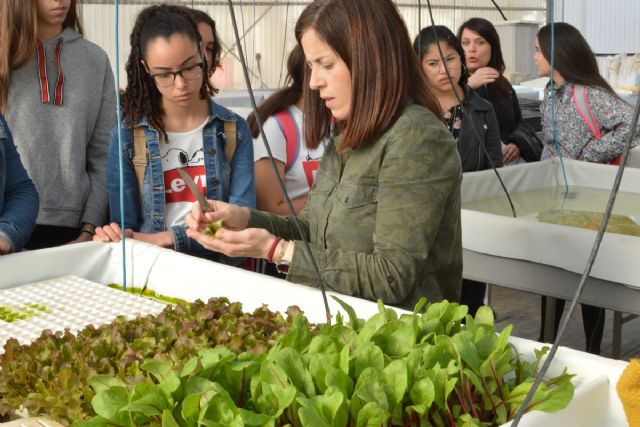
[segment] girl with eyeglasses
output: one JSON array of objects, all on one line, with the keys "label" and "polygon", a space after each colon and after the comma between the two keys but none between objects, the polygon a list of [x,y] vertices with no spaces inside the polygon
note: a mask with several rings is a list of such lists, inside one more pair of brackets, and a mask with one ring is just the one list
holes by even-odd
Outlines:
[{"label": "girl with eyeglasses", "polygon": [[195,198],[176,169],[183,169],[192,177],[201,192],[211,199],[231,202],[242,206],[255,207],[255,188],[253,168],[253,145],[248,126],[243,119],[212,100],[214,90],[209,81],[208,68],[203,55],[200,36],[191,11],[183,6],[158,5],[144,8],[138,16],[131,35],[131,52],[126,65],[127,85],[122,98],[122,152],[119,147],[117,128],[113,131],[109,150],[108,183],[112,224],[96,229],[95,241],[119,241],[121,237],[119,158],[123,155],[124,219],[126,237],[236,265],[241,262],[206,251],[195,241],[186,236],[185,215],[190,212]]},{"label": "girl with eyeglasses", "polygon": [[[462,165],[463,172],[473,172],[502,166],[503,160],[498,123],[492,106],[467,85],[467,74],[464,51],[457,38],[447,27],[441,26],[430,27],[421,30],[414,42],[414,49],[421,61],[423,71],[426,76],[429,88],[438,98],[446,126],[456,141]],[[463,279],[462,284],[461,303],[468,305],[470,314],[474,315],[479,307],[483,304],[486,287],[485,283]],[[444,58],[444,66],[438,46],[438,41]],[[447,69],[452,80],[447,76]]]},{"label": "girl with eyeglasses", "polygon": [[85,39],[79,15],[79,2],[75,0],[1,0],[0,5],[0,112],[4,112],[22,161],[40,196],[40,202],[35,232],[25,245],[29,250],[91,240],[95,227],[105,224],[107,209],[106,166],[109,134],[116,122],[115,86],[111,66],[107,55],[101,48]]}]

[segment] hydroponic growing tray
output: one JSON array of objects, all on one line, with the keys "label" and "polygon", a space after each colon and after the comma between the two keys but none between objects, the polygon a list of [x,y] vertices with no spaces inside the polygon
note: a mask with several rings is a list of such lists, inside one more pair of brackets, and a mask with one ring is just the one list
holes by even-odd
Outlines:
[{"label": "hydroponic growing tray", "polygon": [[[320,293],[317,289],[289,283],[282,280],[195,258],[139,242],[129,241],[126,246],[127,285],[140,288],[146,285],[148,289],[163,295],[191,300],[223,296],[242,303],[245,311],[251,311],[266,303],[271,310],[285,311],[289,305],[298,305],[312,322],[321,323],[326,321]],[[554,414],[534,412],[525,415],[519,426],[555,426],[572,427],[627,426],[621,404],[615,390],[615,384],[627,363],[608,359],[561,347],[552,365],[550,375],[556,375],[566,366],[574,375],[575,395],[568,407]],[[26,283],[38,282],[71,274],[101,284],[122,283],[122,250],[120,245],[91,242],[43,250],[27,252],[0,257],[0,289],[19,288]],[[367,318],[379,311],[375,303],[347,296],[339,296],[352,306],[360,317]],[[540,343],[512,337],[510,341],[525,358],[534,359],[534,350],[541,347]],[[339,309],[339,304],[329,299],[330,308],[334,318]]]}]

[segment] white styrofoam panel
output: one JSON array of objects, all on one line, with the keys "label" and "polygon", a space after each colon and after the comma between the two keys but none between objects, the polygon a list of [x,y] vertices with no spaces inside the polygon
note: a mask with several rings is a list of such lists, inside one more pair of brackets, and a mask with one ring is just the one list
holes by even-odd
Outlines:
[{"label": "white styrofoam panel", "polygon": [[39,337],[44,330],[61,331],[68,330],[76,332],[91,324],[98,326],[110,322],[121,314],[131,319],[141,315],[160,313],[166,305],[150,299],[127,293],[75,276],[64,276],[43,281],[27,284],[21,286],[0,290],[0,306],[8,307],[22,312],[28,304],[38,304],[46,307],[46,311],[31,310],[35,314],[29,318],[10,322],[0,321],[0,353],[2,353],[6,339],[15,338],[22,344],[27,344]]}]

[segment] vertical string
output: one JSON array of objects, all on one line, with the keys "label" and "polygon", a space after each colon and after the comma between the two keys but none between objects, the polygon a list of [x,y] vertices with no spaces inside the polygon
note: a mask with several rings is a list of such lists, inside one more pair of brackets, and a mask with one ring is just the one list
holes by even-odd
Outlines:
[{"label": "vertical string", "polygon": [[114,6],[115,6],[115,62],[116,103],[117,119],[117,134],[118,138],[119,166],[119,191],[121,227],[122,233],[121,245],[122,253],[122,286],[125,293],[127,288],[126,269],[126,251],[125,240],[124,189],[123,162],[122,139],[121,130],[122,122],[120,102],[120,75],[119,71],[120,67],[119,54],[119,1],[115,0]]}]

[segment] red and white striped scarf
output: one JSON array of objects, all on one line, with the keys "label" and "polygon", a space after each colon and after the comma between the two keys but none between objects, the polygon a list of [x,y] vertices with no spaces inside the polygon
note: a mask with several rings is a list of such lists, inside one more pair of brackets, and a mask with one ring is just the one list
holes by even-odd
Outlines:
[{"label": "red and white striped scarf", "polygon": [[[46,61],[46,53],[42,42],[38,39],[37,46],[37,52],[38,72],[40,84],[41,98],[41,102],[46,104],[50,102],[50,97]],[[60,62],[60,57],[62,49],[63,38],[60,38],[57,43],[55,49],[55,62],[58,75],[55,87],[55,92],[53,101],[55,105],[62,106],[63,100],[64,74]]]}]

